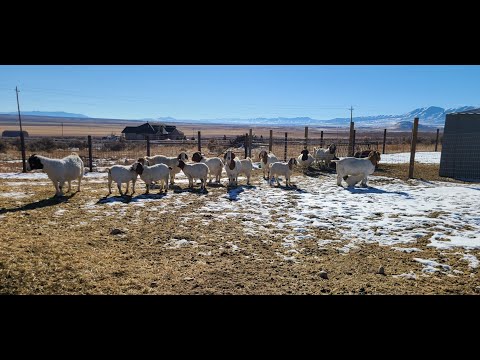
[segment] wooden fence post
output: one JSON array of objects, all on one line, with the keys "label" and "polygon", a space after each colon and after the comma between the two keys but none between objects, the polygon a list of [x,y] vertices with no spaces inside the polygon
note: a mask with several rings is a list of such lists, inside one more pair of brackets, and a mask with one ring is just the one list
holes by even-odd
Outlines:
[{"label": "wooden fence post", "polygon": [[348,157],[352,157],[354,155],[353,152],[353,147],[352,147],[354,132],[354,122],[350,122],[350,128],[349,139],[349,143],[347,155]]},{"label": "wooden fence post", "polygon": [[409,173],[409,178],[413,178],[414,168],[414,163],[416,146],[417,138],[418,126],[419,118],[415,118],[412,133],[411,154],[410,158]]},{"label": "wooden fence post", "polygon": [[273,144],[273,130],[270,130],[269,145],[269,152],[272,152]]},{"label": "wooden fence post", "polygon": [[383,147],[382,154],[386,154],[385,153],[386,139],[387,129],[384,129],[383,143]]},{"label": "wooden fence post", "polygon": [[146,148],[147,156],[151,157],[150,156],[150,137],[148,134],[146,137]]},{"label": "wooden fence post", "polygon": [[355,145],[356,135],[356,131],[354,128],[353,132],[352,143],[352,156],[354,156],[355,152]]},{"label": "wooden fence post", "polygon": [[249,139],[248,133],[245,134],[244,149],[244,158],[246,159],[248,156],[248,147],[249,141],[248,137]]},{"label": "wooden fence post", "polygon": [[284,160],[286,163],[287,159],[287,135],[288,137],[287,132],[285,132],[285,139],[284,154]]},{"label": "wooden fence post", "polygon": [[93,170],[93,164],[92,147],[92,139],[91,135],[88,135],[88,144],[89,160],[89,164],[90,172],[94,171]]},{"label": "wooden fence post", "polygon": [[249,140],[248,144],[249,142],[248,151],[248,155],[251,159],[252,153],[252,142],[253,140],[252,129],[249,129]]},{"label": "wooden fence post", "polygon": [[308,126],[306,126],[305,129],[305,144],[304,149],[307,149],[308,151]]},{"label": "wooden fence post", "polygon": [[201,131],[198,131],[198,151],[201,152]]},{"label": "wooden fence post", "polygon": [[435,148],[435,152],[437,152],[439,137],[439,130],[437,127],[436,139]]}]

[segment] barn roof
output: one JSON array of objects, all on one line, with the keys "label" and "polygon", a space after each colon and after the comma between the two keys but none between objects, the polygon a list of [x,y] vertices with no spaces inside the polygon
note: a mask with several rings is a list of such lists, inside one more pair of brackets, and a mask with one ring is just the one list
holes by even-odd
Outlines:
[{"label": "barn roof", "polygon": [[465,114],[478,115],[480,114],[480,108],[475,108],[477,109],[473,109],[465,111],[453,113],[451,114],[463,114],[461,115]]}]

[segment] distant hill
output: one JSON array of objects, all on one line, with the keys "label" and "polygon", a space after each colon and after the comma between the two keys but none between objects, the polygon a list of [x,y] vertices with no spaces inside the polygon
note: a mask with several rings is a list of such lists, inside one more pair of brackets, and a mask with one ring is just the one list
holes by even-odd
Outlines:
[{"label": "distant hill", "polygon": [[[81,114],[70,113],[59,111],[55,112],[35,111],[21,111],[21,115],[40,116],[54,117],[69,118],[89,118],[88,116]],[[0,114],[14,115],[18,115],[18,112],[1,112]]]}]

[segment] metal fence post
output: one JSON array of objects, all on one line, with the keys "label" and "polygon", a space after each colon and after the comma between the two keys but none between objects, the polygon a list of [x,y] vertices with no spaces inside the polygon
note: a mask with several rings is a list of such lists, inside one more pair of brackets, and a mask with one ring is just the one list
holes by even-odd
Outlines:
[{"label": "metal fence post", "polygon": [[146,137],[146,150],[147,156],[151,157],[150,156],[150,137],[148,134]]},{"label": "metal fence post", "polygon": [[201,131],[198,131],[198,151],[201,152]]},{"label": "metal fence post", "polygon": [[287,159],[287,135],[288,137],[287,132],[285,132],[285,139],[284,154],[284,160],[286,163]]},{"label": "metal fence post", "polygon": [[323,139],[324,133],[325,132],[321,131],[320,143],[320,147],[323,148]]},{"label": "metal fence post", "polygon": [[437,127],[436,139],[435,148],[435,152],[437,152],[439,137],[439,130]]}]

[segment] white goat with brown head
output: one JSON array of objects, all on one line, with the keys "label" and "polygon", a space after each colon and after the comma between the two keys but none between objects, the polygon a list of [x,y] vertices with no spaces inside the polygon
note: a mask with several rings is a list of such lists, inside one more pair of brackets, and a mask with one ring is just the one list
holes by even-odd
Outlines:
[{"label": "white goat with brown head", "polygon": [[270,169],[270,164],[275,163],[273,162],[278,162],[278,158],[271,152],[268,153],[266,150],[262,150],[259,154],[259,158],[262,162],[263,174],[264,179],[269,179],[270,177],[269,173]]},{"label": "white goat with brown head", "polygon": [[[368,175],[373,174],[375,170],[376,166],[380,160],[380,153],[377,151],[371,151],[368,158],[358,158],[350,157],[344,158],[340,160],[331,160],[336,163],[337,179],[337,185],[341,186],[342,179],[346,181],[349,186],[354,186],[359,180],[361,177],[361,186],[367,186]],[[352,176],[352,180],[348,181],[346,180]]]},{"label": "white goat with brown head", "polygon": [[330,162],[334,159],[336,150],[336,146],[335,144],[331,144],[326,148],[318,148],[318,149],[314,147],[314,157],[316,162],[319,163],[323,163],[320,165],[326,165],[324,166],[329,167]]},{"label": "white goat with brown head", "polygon": [[298,164],[297,160],[294,158],[290,158],[290,159],[288,163],[284,162],[276,162],[270,165],[270,174],[271,178],[270,183],[276,178],[277,185],[280,186],[278,175],[284,175],[285,177],[285,185],[287,186],[291,186],[290,180],[290,176],[293,170],[293,167]]},{"label": "white goat with brown head", "polygon": [[248,156],[246,159],[240,160],[236,158],[232,150],[228,150],[224,155],[225,164],[225,168],[227,175],[229,179],[229,186],[238,186],[238,176],[243,173],[247,178],[247,185],[251,184],[250,183],[250,178],[253,165],[251,160]]}]

